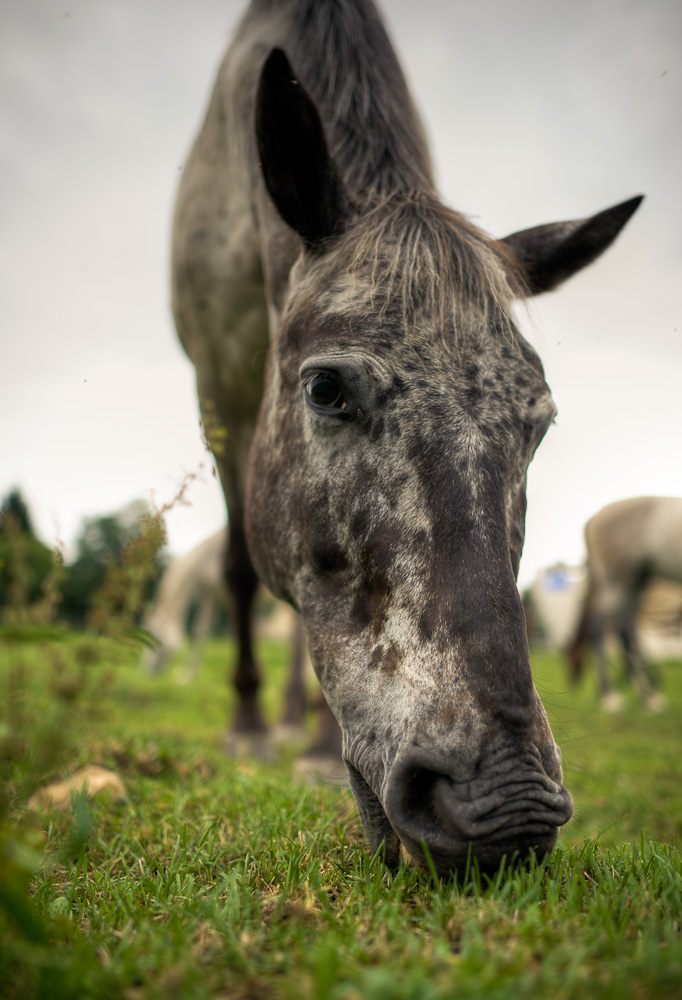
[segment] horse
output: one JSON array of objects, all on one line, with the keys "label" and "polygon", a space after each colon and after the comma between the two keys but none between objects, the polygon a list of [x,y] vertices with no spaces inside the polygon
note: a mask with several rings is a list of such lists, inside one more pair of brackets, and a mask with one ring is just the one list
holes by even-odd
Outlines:
[{"label": "horse", "polygon": [[185,668],[187,680],[194,676],[200,664],[204,645],[210,634],[220,609],[227,606],[228,600],[223,577],[223,568],[227,543],[227,530],[222,529],[184,555],[170,561],[160,580],[153,606],[145,617],[144,627],[158,643],[152,648],[145,649],[142,660],[144,668],[151,674],[160,674],[170,657],[184,645],[187,620],[193,605],[195,610],[190,630],[191,644]]},{"label": "horse", "polygon": [[615,632],[621,645],[626,675],[644,704],[656,712],[665,706],[665,699],[657,689],[654,677],[642,654],[637,635],[637,618],[647,586],[657,577],[682,584],[682,498],[660,497],[640,497],[618,501],[605,506],[585,524],[588,570],[588,589],[576,635],[567,651],[572,679],[577,682],[582,673],[585,644],[590,642],[595,646],[599,689],[603,707],[608,711],[619,711],[623,706],[623,698],[613,687],[609,676],[605,644],[608,631]]},{"label": "horse", "polygon": [[182,174],[173,227],[173,309],[179,337],[194,366],[201,412],[216,417],[226,430],[226,448],[216,458],[229,514],[230,538],[224,573],[235,611],[239,645],[234,681],[239,700],[231,731],[258,738],[267,730],[257,697],[260,677],[251,642],[251,609],[258,578],[302,615],[314,669],[343,735],[343,759],[369,847],[394,869],[403,850],[417,863],[460,875],[473,859],[482,871],[497,871],[502,861],[549,853],[573,806],[563,782],[560,753],[532,679],[523,610],[516,582],[525,529],[526,468],[556,412],[538,355],[520,334],[511,311],[514,302],[555,288],[606,250],[639,205],[640,197],[577,221],[542,225],[495,240],[438,198],[425,134],[380,14],[371,0],[251,0],[221,65],[206,116]]}]

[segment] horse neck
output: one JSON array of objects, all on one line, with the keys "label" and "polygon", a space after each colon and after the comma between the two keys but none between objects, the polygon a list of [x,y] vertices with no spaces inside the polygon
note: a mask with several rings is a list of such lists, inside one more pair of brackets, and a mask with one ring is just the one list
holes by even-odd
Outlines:
[{"label": "horse neck", "polygon": [[360,201],[404,190],[434,190],[433,172],[425,133],[402,71],[377,9],[370,0],[291,0],[286,8],[283,47],[290,57],[294,69],[320,109],[332,154],[351,193]]}]

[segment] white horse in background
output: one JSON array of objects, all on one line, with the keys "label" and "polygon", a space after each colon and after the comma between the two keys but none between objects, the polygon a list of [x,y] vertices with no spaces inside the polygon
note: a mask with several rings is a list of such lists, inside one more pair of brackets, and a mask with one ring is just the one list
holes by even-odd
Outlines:
[{"label": "white horse in background", "polygon": [[190,610],[194,607],[195,611],[189,632],[190,647],[184,666],[184,676],[187,681],[194,676],[200,665],[206,641],[214,628],[220,611],[227,611],[227,593],[223,578],[223,571],[227,541],[227,531],[224,527],[183,556],[172,559],[161,577],[154,605],[146,617],[144,627],[157,641],[158,645],[153,649],[146,649],[143,655],[143,665],[152,674],[160,673],[174,654],[184,646]]},{"label": "white horse in background", "polygon": [[588,521],[585,527],[585,537],[588,554],[589,585],[582,616],[575,639],[568,650],[574,680],[578,680],[583,668],[584,648],[589,642],[595,647],[600,695],[606,711],[617,711],[622,707],[623,697],[613,689],[608,669],[605,641],[608,632],[617,635],[622,649],[626,674],[642,701],[654,711],[660,711],[666,703],[642,654],[637,633],[637,619],[643,596],[650,582],[656,578],[682,584],[682,498],[656,497],[640,497],[615,502],[603,508]]}]

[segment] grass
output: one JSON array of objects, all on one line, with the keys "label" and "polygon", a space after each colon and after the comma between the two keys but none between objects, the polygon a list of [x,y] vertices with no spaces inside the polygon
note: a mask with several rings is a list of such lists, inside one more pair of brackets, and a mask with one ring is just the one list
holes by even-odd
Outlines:
[{"label": "grass", "polygon": [[[647,715],[633,700],[620,716],[600,714],[592,685],[567,692],[561,662],[552,653],[535,653],[534,674],[564,756],[566,783],[576,800],[576,813],[550,859],[527,872],[503,872],[490,882],[473,876],[465,886],[439,882],[406,864],[394,876],[368,855],[350,793],[340,788],[300,786],[290,778],[294,747],[271,763],[226,760],[219,750],[230,700],[225,681],[229,643],[215,641],[195,682],[180,687],[172,670],[159,679],[141,673],[136,648],[106,642],[96,657],[83,652],[78,637],[49,638],[0,647],[0,690],[21,724],[23,743],[16,749],[18,726],[5,716],[3,769],[8,791],[3,851],[0,843],[0,876],[11,891],[0,900],[0,993],[14,997],[233,998],[275,1000],[438,1000],[442,998],[678,998],[682,993],[682,856],[679,849],[682,830],[682,663],[661,666],[670,707],[662,716]],[[71,811],[31,814],[21,808],[38,780],[87,763],[102,764],[121,773],[129,794],[125,804],[75,797]],[[269,714],[276,717],[287,651],[273,641],[262,645],[268,667],[265,697]]]}]

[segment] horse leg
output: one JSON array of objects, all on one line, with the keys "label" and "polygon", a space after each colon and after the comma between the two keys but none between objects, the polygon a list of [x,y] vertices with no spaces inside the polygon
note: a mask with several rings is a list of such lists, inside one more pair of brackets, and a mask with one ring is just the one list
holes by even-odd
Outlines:
[{"label": "horse leg", "polygon": [[593,593],[589,586],[584,600],[575,634],[573,639],[565,651],[569,672],[569,683],[577,686],[583,675],[585,663],[586,647],[593,639]]},{"label": "horse leg", "polygon": [[624,699],[622,694],[614,690],[609,674],[608,657],[606,646],[606,631],[602,624],[595,636],[595,647],[599,695],[603,709],[610,713],[621,711],[624,706]]},{"label": "horse leg", "polygon": [[584,666],[584,646],[585,644],[583,635],[576,635],[569,646],[565,649],[565,654],[568,666],[569,682],[571,686],[577,685],[582,677]]},{"label": "horse leg", "polygon": [[[342,754],[342,732],[326,701],[323,692],[319,689],[312,706],[317,717],[316,730],[310,746],[294,764],[294,772],[313,784],[319,781],[336,784],[347,784],[347,772]],[[285,720],[294,721],[302,727],[306,704],[305,672],[314,673],[308,656],[305,632],[302,618],[297,615],[293,639],[293,669],[286,695]]]},{"label": "horse leg", "polygon": [[284,712],[275,732],[279,742],[292,742],[302,739],[304,735],[305,714],[307,705],[305,674],[307,654],[305,634],[301,617],[297,613],[293,626],[291,642],[291,651],[288,680],[284,695]]},{"label": "horse leg", "polygon": [[636,624],[642,593],[641,591],[632,596],[622,620],[620,630],[620,636],[623,652],[624,665],[627,677],[641,700],[650,710],[657,712],[662,711],[667,702],[664,696],[659,692],[650,668],[642,654],[637,635]]},{"label": "horse leg", "polygon": [[314,707],[317,717],[317,727],[311,745],[295,763],[293,772],[310,783],[324,783],[342,785],[348,784],[348,775],[342,753],[342,732],[321,690],[315,700]]},{"label": "horse leg", "polygon": [[237,659],[234,677],[237,699],[236,710],[232,726],[225,738],[224,749],[229,755],[250,755],[268,758],[272,755],[268,729],[257,697],[262,679],[261,671],[253,652],[253,605],[258,586],[258,579],[252,565],[247,549],[242,520],[237,518],[231,509],[229,540],[226,556],[225,579],[232,610],[232,620],[237,642]]},{"label": "horse leg", "polygon": [[609,674],[606,638],[608,629],[614,622],[620,620],[624,596],[619,587],[613,585],[613,581],[594,581],[594,610],[592,619],[593,639],[596,657],[598,690],[602,706],[605,711],[611,713],[620,711],[624,706],[624,696],[613,689]]},{"label": "horse leg", "polygon": [[[312,705],[317,716],[317,727],[311,744],[294,765],[294,772],[311,783],[324,782],[346,785],[347,773],[342,754],[342,732],[320,689]],[[283,718],[276,730],[280,739],[289,741],[303,735],[305,712],[307,700],[305,678],[306,671],[312,675],[312,667],[308,658],[305,634],[301,617],[297,615],[292,636],[292,652],[289,681],[285,693],[285,708]]]},{"label": "horse leg", "polygon": [[192,629],[191,640],[192,645],[182,673],[182,683],[188,682],[196,676],[203,657],[204,647],[212,629],[214,616],[213,597],[206,591],[201,597],[195,616]]}]

